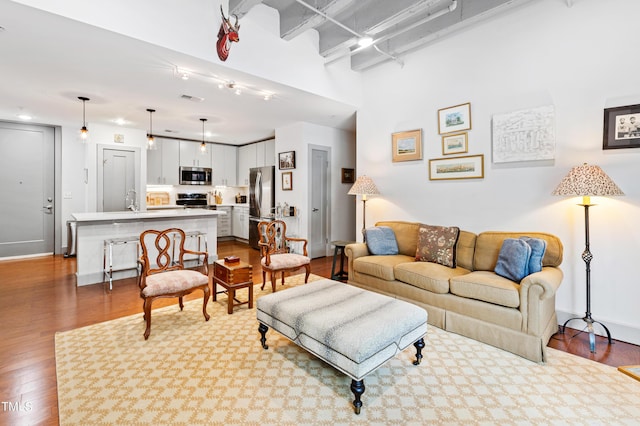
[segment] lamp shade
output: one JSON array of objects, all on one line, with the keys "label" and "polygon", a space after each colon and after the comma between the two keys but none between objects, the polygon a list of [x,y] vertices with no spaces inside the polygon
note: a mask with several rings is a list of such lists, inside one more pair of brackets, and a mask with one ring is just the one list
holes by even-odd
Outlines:
[{"label": "lamp shade", "polygon": [[348,192],[348,195],[379,195],[379,191],[371,178],[365,175],[362,175],[357,178],[354,184]]},{"label": "lamp shade", "polygon": [[581,196],[585,197],[596,196],[620,196],[625,194],[613,181],[599,166],[585,164],[574,167],[570,170],[553,192],[552,195],[567,196]]}]

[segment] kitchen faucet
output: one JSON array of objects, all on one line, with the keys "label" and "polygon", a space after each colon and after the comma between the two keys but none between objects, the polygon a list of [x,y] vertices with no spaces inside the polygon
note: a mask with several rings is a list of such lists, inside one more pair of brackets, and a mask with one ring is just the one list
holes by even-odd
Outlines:
[{"label": "kitchen faucet", "polygon": [[[126,208],[132,211],[137,212],[138,210],[137,198],[137,194],[136,190],[132,188],[127,191],[125,199],[125,204],[129,203]],[[131,192],[133,194],[131,198],[130,197]],[[130,204],[129,202],[130,199]]]}]

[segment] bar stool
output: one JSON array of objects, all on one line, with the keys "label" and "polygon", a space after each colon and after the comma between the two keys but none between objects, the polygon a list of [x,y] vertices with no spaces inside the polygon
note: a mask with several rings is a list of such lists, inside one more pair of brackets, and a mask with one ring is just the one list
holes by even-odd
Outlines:
[{"label": "bar stool", "polygon": [[[136,235],[132,236],[126,236],[122,237],[105,239],[103,247],[103,273],[106,282],[107,275],[109,280],[109,290],[112,291],[113,272],[136,269],[136,276],[140,273],[138,260],[140,255],[139,236]],[[136,243],[136,266],[132,266],[113,269],[113,246],[128,244],[131,243]],[[107,267],[107,257],[108,259],[108,270]]]},{"label": "bar stool", "polygon": [[[207,234],[203,232],[199,231],[190,231],[185,233],[185,238],[197,238],[197,251],[203,251],[208,252]],[[177,234],[174,234],[173,237],[174,238],[172,250],[172,258],[175,259],[175,238]],[[200,259],[200,255],[198,255],[197,261],[199,266],[203,265],[202,264]],[[201,243],[204,242],[204,250],[201,250]],[[174,265],[177,261],[173,260]]]},{"label": "bar stool", "polygon": [[[348,271],[344,271],[344,264],[345,256],[344,249],[346,245],[354,243],[354,241],[332,241],[331,244],[335,246],[332,264],[331,275],[331,279],[340,281],[348,279]],[[339,271],[335,271],[336,265],[336,261],[339,254],[340,258],[340,267]]]}]

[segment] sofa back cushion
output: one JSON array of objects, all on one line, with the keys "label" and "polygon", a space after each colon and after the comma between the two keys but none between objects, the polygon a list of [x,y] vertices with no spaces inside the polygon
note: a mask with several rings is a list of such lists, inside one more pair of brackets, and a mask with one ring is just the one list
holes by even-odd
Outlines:
[{"label": "sofa back cushion", "polygon": [[382,221],[376,223],[376,226],[386,226],[392,229],[395,235],[398,247],[399,253],[408,256],[415,257],[417,248],[419,223],[399,221]]},{"label": "sofa back cushion", "polygon": [[[377,226],[388,226],[394,231],[396,238],[400,254],[415,257],[418,239],[418,233],[421,223],[408,222],[404,221],[381,221],[374,224]],[[460,230],[460,234],[456,246],[456,266],[469,270],[473,270],[473,261],[476,242],[476,234],[466,231]]]},{"label": "sofa back cushion", "polygon": [[557,267],[561,264],[563,256],[563,246],[559,238],[551,234],[536,232],[510,232],[488,231],[479,234],[476,239],[475,249],[473,259],[473,266],[472,270],[479,271],[494,271],[503,242],[507,238],[512,238],[529,237],[543,239],[547,242],[546,250],[542,262],[543,266],[550,266]]}]

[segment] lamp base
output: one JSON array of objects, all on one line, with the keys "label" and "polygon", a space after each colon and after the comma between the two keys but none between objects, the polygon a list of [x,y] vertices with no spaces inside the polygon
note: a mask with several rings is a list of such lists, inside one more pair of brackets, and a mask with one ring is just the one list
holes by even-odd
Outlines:
[{"label": "lamp base", "polygon": [[[589,339],[590,349],[591,353],[595,353],[595,334],[593,326],[596,323],[601,325],[605,331],[607,335],[609,345],[612,345],[612,340],[611,335],[607,327],[603,323],[594,320],[588,312],[584,317],[576,317],[568,319],[562,326],[562,334],[566,333],[565,332],[566,325],[570,322],[574,320],[582,320],[587,323],[587,330],[589,334]],[[572,338],[576,336],[585,330],[583,329],[570,338]]]}]

